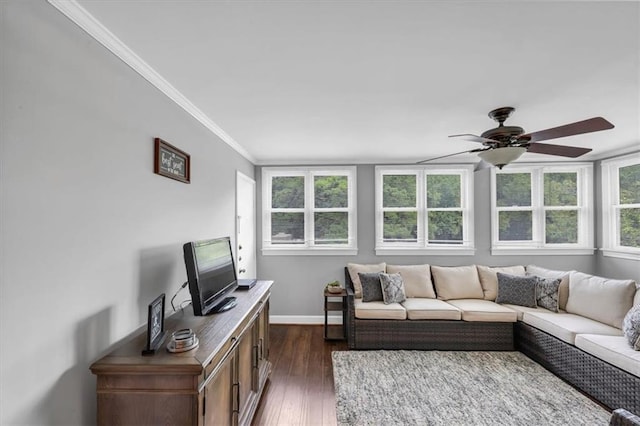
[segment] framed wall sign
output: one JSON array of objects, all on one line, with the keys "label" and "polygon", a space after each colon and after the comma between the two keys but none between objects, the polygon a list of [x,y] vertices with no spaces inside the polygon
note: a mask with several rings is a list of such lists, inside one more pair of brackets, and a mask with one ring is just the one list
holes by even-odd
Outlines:
[{"label": "framed wall sign", "polygon": [[148,306],[147,338],[146,342],[146,346],[141,355],[150,355],[154,354],[164,341],[166,334],[164,326],[165,299],[165,295],[164,293],[159,296],[151,303]]},{"label": "framed wall sign", "polygon": [[155,138],[155,152],[154,173],[186,183],[190,183],[190,155],[159,138]]}]

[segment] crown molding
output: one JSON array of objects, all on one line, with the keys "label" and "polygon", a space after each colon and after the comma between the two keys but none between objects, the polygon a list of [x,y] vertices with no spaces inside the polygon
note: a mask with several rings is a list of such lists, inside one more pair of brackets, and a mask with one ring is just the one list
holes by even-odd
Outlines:
[{"label": "crown molding", "polygon": [[250,153],[214,122],[185,96],[173,86],[155,70],[101,23],[75,0],[48,0],[49,3],[120,59],[169,98],[177,104],[218,137],[246,159],[255,164],[256,160]]}]

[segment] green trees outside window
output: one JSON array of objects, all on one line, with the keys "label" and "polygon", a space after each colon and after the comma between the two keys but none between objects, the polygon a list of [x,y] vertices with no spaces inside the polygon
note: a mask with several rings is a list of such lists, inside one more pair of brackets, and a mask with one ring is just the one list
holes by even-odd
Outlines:
[{"label": "green trees outside window", "polygon": [[620,207],[619,214],[619,225],[620,245],[628,247],[640,248],[640,163],[619,168],[619,203]]},{"label": "green trees outside window", "polygon": [[336,171],[336,175],[331,171],[317,171],[311,168],[307,170],[293,169],[289,171],[281,169],[273,172],[267,169],[264,176],[268,179],[270,191],[269,222],[267,222],[265,231],[270,233],[270,239],[266,244],[276,246],[281,245],[307,247],[318,245],[333,246],[350,245],[350,215],[354,209],[352,199],[353,189],[349,187],[351,180],[350,176],[355,176],[355,169],[347,171]]},{"label": "green trees outside window", "polygon": [[[469,177],[471,170],[440,169],[438,168],[398,169],[381,167],[377,169],[378,179],[378,190],[381,197],[377,208],[381,210],[379,218],[383,220],[378,226],[381,233],[381,247],[394,247],[393,244],[417,248],[433,245],[465,245],[465,229],[469,222],[469,218],[465,213],[464,187],[469,184]],[[472,246],[471,242],[467,240],[467,245]]]}]

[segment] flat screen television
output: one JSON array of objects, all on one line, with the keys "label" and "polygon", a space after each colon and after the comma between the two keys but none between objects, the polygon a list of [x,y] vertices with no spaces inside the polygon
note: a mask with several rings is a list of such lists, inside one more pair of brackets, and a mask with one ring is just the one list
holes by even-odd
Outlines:
[{"label": "flat screen television", "polygon": [[202,316],[227,310],[235,306],[236,298],[229,296],[238,286],[236,273],[229,236],[215,239],[190,242],[183,245],[185,263],[194,314],[195,316]]}]

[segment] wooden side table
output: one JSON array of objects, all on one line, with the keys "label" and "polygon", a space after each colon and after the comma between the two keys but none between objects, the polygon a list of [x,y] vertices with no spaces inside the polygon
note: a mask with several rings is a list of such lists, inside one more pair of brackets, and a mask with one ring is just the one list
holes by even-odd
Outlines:
[{"label": "wooden side table", "polygon": [[[324,340],[346,340],[346,326],[347,304],[346,298],[348,294],[344,288],[340,293],[331,293],[325,289],[324,292]],[[342,311],[342,324],[339,326],[335,325],[331,326],[328,323],[328,311]],[[339,298],[341,301],[329,300],[329,299],[335,299]]]}]

